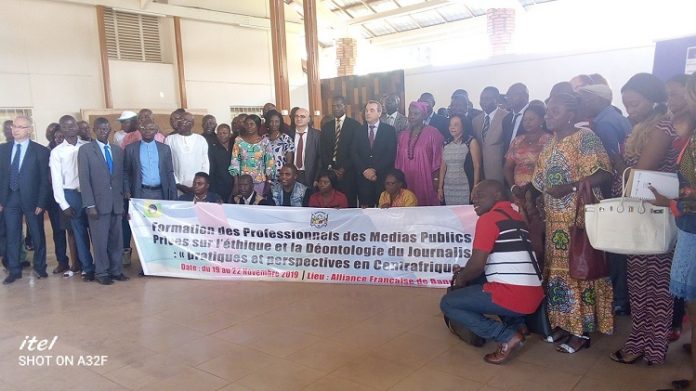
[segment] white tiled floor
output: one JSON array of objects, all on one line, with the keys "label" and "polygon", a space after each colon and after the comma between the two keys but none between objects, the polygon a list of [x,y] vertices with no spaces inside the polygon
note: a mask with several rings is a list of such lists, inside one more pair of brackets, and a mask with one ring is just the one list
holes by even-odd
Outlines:
[{"label": "white tiled floor", "polygon": [[[433,289],[293,283],[237,282],[217,282],[163,278],[137,278],[138,262],[125,271],[133,279],[107,286],[54,276],[40,280],[28,275],[11,285],[0,288],[0,390],[113,390],[132,389],[165,390],[514,390],[652,390],[668,387],[671,380],[690,375],[688,356],[679,348],[689,335],[672,345],[666,365],[651,368],[642,363],[630,366],[613,363],[607,356],[621,345],[630,325],[627,318],[618,319],[618,332],[612,337],[595,336],[592,347],[571,356],[559,353],[533,336],[514,360],[503,367],[486,364],[481,357],[496,348],[491,343],[479,349],[465,345],[445,329],[437,303],[444,291]],[[50,355],[109,355],[104,367],[25,367],[19,366],[20,346],[26,335],[47,338],[60,337]],[[48,272],[56,265],[51,256]]]}]

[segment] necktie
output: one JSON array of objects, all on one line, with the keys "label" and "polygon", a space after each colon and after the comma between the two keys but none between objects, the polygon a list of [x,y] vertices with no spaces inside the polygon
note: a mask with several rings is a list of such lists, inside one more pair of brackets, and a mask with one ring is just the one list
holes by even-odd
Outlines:
[{"label": "necktie", "polygon": [[484,141],[485,143],[486,136],[490,126],[490,117],[487,115],[485,115],[482,130],[481,132],[482,136],[482,141]]},{"label": "necktie", "polygon": [[375,137],[375,133],[374,131],[375,127],[374,125],[370,125],[369,128],[370,129],[369,134],[369,138],[370,146],[372,149],[374,142]]},{"label": "necktie", "polygon": [[108,169],[110,174],[113,174],[113,163],[112,156],[110,152],[110,149],[108,145],[105,145],[104,148],[105,153],[105,157]]},{"label": "necktie", "polygon": [[342,128],[342,124],[340,119],[336,120],[335,141],[335,145],[333,155],[333,161],[336,161],[338,153],[338,149],[339,145],[341,132]]},{"label": "necktie", "polygon": [[20,164],[21,148],[21,144],[16,144],[16,150],[15,154],[11,163],[10,172],[10,189],[13,191],[17,191],[19,188],[19,172]]},{"label": "necktie", "polygon": [[298,140],[297,147],[296,164],[295,164],[298,170],[302,169],[303,167],[303,149],[304,145],[303,138],[305,133],[298,133],[299,137],[299,142]]}]

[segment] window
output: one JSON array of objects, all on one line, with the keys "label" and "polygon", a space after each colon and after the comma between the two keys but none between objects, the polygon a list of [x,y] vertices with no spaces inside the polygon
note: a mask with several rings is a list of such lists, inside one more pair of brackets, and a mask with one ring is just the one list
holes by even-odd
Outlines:
[{"label": "window", "polygon": [[242,114],[255,114],[259,116],[263,115],[262,114],[263,108],[262,106],[230,106],[230,120],[234,119],[237,115]]},{"label": "window", "polygon": [[150,62],[162,62],[162,51],[160,39],[160,30],[158,18],[154,16],[116,11],[110,8],[106,8],[104,15],[105,28],[107,49],[109,58],[119,60]]}]

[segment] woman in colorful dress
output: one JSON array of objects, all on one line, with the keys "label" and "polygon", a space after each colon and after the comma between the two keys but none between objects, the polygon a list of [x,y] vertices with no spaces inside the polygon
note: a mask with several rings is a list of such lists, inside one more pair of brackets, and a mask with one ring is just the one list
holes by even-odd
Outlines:
[{"label": "woman in colorful dress", "polygon": [[[645,255],[628,255],[627,260],[627,278],[632,325],[631,331],[623,347],[610,355],[611,360],[626,364],[633,364],[642,358],[651,364],[660,364],[664,362],[671,330],[674,300],[669,292],[670,272],[673,252],[665,254]],[[623,157],[624,166],[634,169],[669,172],[675,172],[678,153],[674,146],[676,135],[673,127],[666,114],[667,93],[664,83],[654,75],[646,73],[640,73],[633,76],[621,89],[624,106],[627,110],[629,119],[634,126],[630,135],[626,142]],[[625,169],[618,164],[617,171],[619,176]]]},{"label": "woman in colorful dress", "polygon": [[400,169],[394,169],[386,173],[384,185],[385,189],[380,195],[378,204],[380,208],[401,207],[413,207],[418,206],[418,200],[416,195],[411,191],[407,189],[407,185],[405,175]]},{"label": "woman in colorful dress", "polygon": [[[261,120],[259,116],[251,114],[247,117],[244,123],[246,131],[236,138],[233,146],[231,163],[229,169],[231,175],[237,177],[247,174],[252,176],[254,183],[254,190],[259,194],[267,194],[270,190],[271,179],[276,176],[276,170],[271,143],[266,137],[259,136],[258,131],[261,126]],[[238,181],[235,179],[235,189],[234,194],[238,193],[237,185]]]},{"label": "woman in colorful dress", "polygon": [[556,343],[557,352],[574,353],[590,345],[589,333],[598,331],[605,334],[613,333],[612,288],[609,278],[588,281],[575,279],[570,276],[569,264],[570,252],[570,228],[576,221],[576,210],[577,190],[581,182],[589,182],[596,197],[601,198],[600,185],[611,181],[611,169],[609,159],[600,139],[589,129],[575,127],[579,117],[580,101],[576,94],[558,93],[550,97],[545,118],[547,128],[553,131],[553,136],[541,152],[532,182],[535,188],[543,193],[543,207],[546,223],[545,278],[547,285],[548,315],[551,325],[556,328],[549,340]]},{"label": "woman in colorful dress", "polygon": [[439,177],[438,200],[448,205],[463,205],[470,204],[471,189],[481,180],[481,150],[478,142],[471,134],[465,134],[464,127],[464,122],[459,115],[452,115],[450,119],[449,130],[453,140],[444,146],[440,168]]},{"label": "woman in colorful dress", "polygon": [[[696,260],[693,255],[696,251],[696,136],[692,127],[691,137],[685,147],[681,152],[678,159],[680,185],[679,198],[671,201],[653,189],[656,197],[655,204],[661,206],[669,206],[676,219],[678,230],[676,246],[671,267],[670,284],[670,293],[676,297],[685,300],[688,314],[691,320],[691,346],[696,346],[696,315]],[[696,124],[696,74],[692,74],[687,82],[686,96],[690,111],[692,124]],[[676,389],[688,389],[694,380],[674,380],[671,385]],[[692,377],[696,372],[696,355],[691,353]]]},{"label": "woman in colorful dress", "polygon": [[[277,110],[270,110],[266,115],[268,128],[268,132],[267,136],[271,144],[277,174],[287,162],[293,162],[293,158],[295,150],[294,140],[288,135],[282,132],[282,116]],[[277,175],[271,178],[274,184],[278,182]]]},{"label": "woman in colorful dress", "polygon": [[541,261],[543,260],[544,252],[544,238],[545,224],[538,212],[536,206],[536,198],[540,195],[531,184],[539,155],[547,142],[551,139],[551,135],[545,127],[544,120],[546,109],[542,101],[535,101],[530,103],[523,116],[522,126],[526,133],[514,138],[506,155],[506,160],[504,168],[504,174],[511,191],[515,203],[524,217],[530,229],[530,237],[535,252]]},{"label": "woman in colorful dress", "polygon": [[429,112],[428,104],[421,102],[412,102],[409,107],[408,124],[404,131],[399,133],[395,163],[395,168],[402,170],[407,181],[410,185],[410,189],[416,196],[421,206],[440,205],[437,194],[439,177],[439,171],[442,158],[444,139],[437,129],[423,123]]}]

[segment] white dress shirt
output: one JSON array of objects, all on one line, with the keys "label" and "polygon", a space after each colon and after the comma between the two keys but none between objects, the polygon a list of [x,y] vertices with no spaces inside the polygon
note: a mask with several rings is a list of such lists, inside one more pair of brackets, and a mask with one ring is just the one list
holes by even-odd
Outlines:
[{"label": "white dress shirt", "polygon": [[[511,144],[515,137],[516,137],[523,118],[525,112],[529,105],[530,104],[527,104],[521,109],[517,115],[517,119],[516,117],[515,122],[513,125],[513,129],[510,142]],[[512,115],[514,116],[517,114],[513,112],[512,111]]]},{"label": "white dress shirt", "polygon": [[201,172],[209,173],[208,143],[204,137],[198,134],[192,134],[188,136],[183,136],[179,134],[171,134],[165,140],[165,144],[171,147],[173,165],[176,183],[191,187],[196,173]]},{"label": "white dress shirt", "polygon": [[62,210],[66,210],[70,207],[69,203],[65,200],[64,190],[79,190],[78,153],[79,148],[88,143],[78,138],[75,146],[65,140],[51,151],[49,162],[54,198]]},{"label": "white dress shirt", "polygon": [[19,159],[19,169],[21,170],[24,158],[26,155],[27,149],[29,145],[30,139],[28,138],[21,142],[17,142],[15,141],[12,148],[10,162],[14,161],[14,157],[16,153],[17,147],[19,145],[21,145],[21,147]]},{"label": "white dress shirt", "polygon": [[385,120],[386,120],[385,122],[390,125],[394,127],[395,123],[397,117],[398,111],[395,111],[395,112],[386,116]]}]

